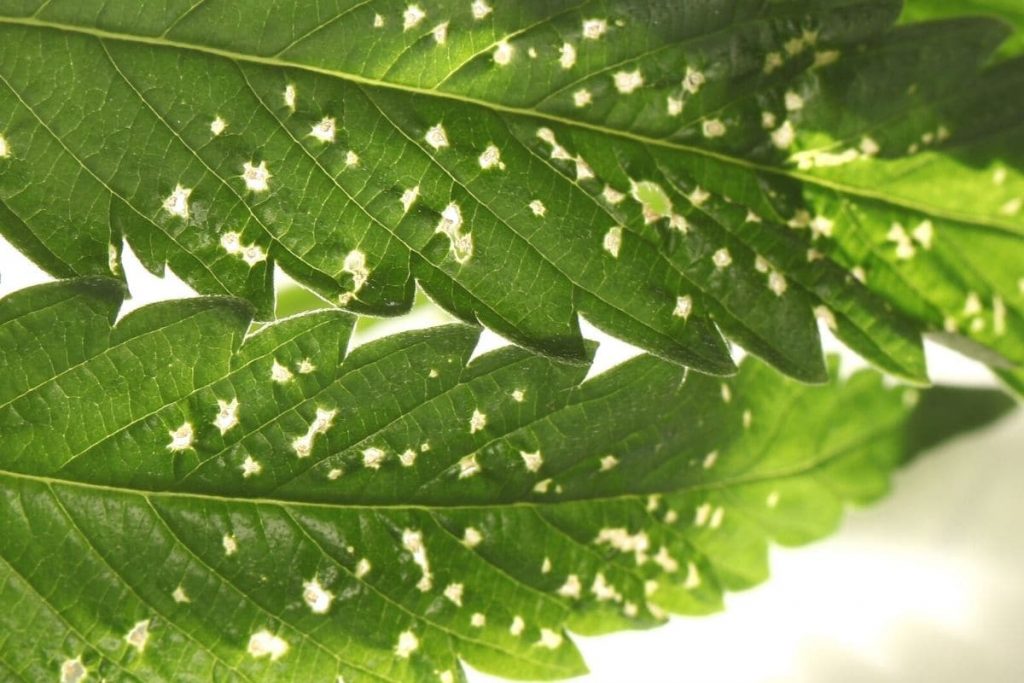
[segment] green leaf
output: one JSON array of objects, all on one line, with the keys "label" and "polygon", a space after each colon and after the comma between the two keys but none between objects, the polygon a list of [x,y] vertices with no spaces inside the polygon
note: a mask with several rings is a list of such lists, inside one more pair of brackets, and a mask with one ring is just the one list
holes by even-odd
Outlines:
[{"label": "green leaf", "polygon": [[[345,0],[317,3],[170,0],[144,9],[127,0],[6,1],[0,4],[0,122],[9,153],[0,162],[0,230],[35,260],[58,275],[110,273],[125,237],[149,269],[168,264],[202,293],[241,295],[270,317],[272,263],[327,297],[361,313],[392,314],[408,310],[417,281],[431,298],[465,321],[484,324],[518,343],[564,359],[586,360],[576,315],[657,355],[714,375],[735,372],[723,335],[797,379],[822,382],[826,377],[815,314],[856,351],[887,371],[918,382],[927,382],[920,332],[942,328],[972,294],[1004,322],[978,331],[971,320],[955,321],[960,332],[1012,364],[1023,362],[1021,294],[1007,276],[1023,250],[1021,215],[997,210],[1024,194],[1019,168],[1008,168],[1002,189],[974,184],[966,206],[959,176],[962,154],[1021,158],[1018,120],[1021,64],[981,76],[978,69],[1006,32],[993,21],[888,28],[900,14],[899,0],[644,2],[615,0],[592,6],[552,0],[500,3],[434,0],[408,4]],[[1003,115],[978,115],[973,105],[994,100]],[[978,137],[1004,134],[1007,147],[985,147]]]},{"label": "green leaf", "polygon": [[947,0],[906,0],[902,19],[907,22],[967,15],[972,14],[995,17],[1014,27],[1015,32],[1001,47],[1000,54],[1005,55],[1020,54],[1024,47],[1024,5],[1017,0],[962,0],[952,3]]},{"label": "green leaf", "polygon": [[460,324],[394,336],[345,353],[353,318],[339,311],[321,311],[279,321],[248,335],[249,311],[232,299],[201,299],[145,306],[114,324],[122,289],[107,279],[38,285],[0,301],[0,541],[0,630],[5,635],[0,665],[5,678],[43,681],[85,666],[91,679],[162,680],[463,680],[459,659],[485,671],[522,678],[561,678],[585,669],[565,629],[586,633],[657,625],[667,612],[701,615],[721,608],[723,591],[751,587],[767,576],[767,541],[798,545],[833,531],[847,502],[868,503],[887,491],[889,472],[920,445],[907,429],[915,390],[886,389],[873,371],[813,389],[748,359],[737,377],[723,381],[645,355],[585,383],[584,371],[509,347],[468,361],[479,333]]}]

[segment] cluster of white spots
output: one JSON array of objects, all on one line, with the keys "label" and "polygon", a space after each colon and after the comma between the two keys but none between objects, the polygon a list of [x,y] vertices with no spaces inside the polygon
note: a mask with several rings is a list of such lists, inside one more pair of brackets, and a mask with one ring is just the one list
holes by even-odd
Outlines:
[{"label": "cluster of white spots", "polygon": [[547,628],[542,628],[540,631],[540,640],[537,641],[537,645],[548,648],[550,650],[557,650],[562,644],[562,634]]},{"label": "cluster of white spots", "polygon": [[481,154],[478,159],[478,163],[482,169],[487,170],[497,168],[505,171],[506,165],[501,159],[501,153],[498,147],[493,144],[489,144]]},{"label": "cluster of white spots", "polygon": [[259,263],[266,261],[267,257],[267,253],[262,247],[255,243],[246,245],[241,242],[241,237],[237,232],[229,231],[222,235],[220,241],[221,247],[230,255],[239,257],[251,267],[253,267]]},{"label": "cluster of white spots", "polygon": [[728,248],[720,248],[712,255],[712,260],[717,269],[724,269],[732,264],[732,258]]},{"label": "cluster of white spots", "polygon": [[420,189],[418,185],[414,187],[404,190],[400,199],[403,209],[403,213],[407,213],[418,198]]},{"label": "cluster of white spots", "polygon": [[381,466],[386,457],[386,452],[378,447],[370,447],[362,450],[362,460],[364,467],[371,469],[378,470]]},{"label": "cluster of white spots", "polygon": [[372,563],[365,557],[359,560],[354,571],[354,575],[357,579],[361,579],[367,575],[372,569]]},{"label": "cluster of white spots", "polygon": [[191,601],[185,590],[183,586],[179,585],[175,589],[172,593],[172,598],[176,604],[181,604],[190,603]]},{"label": "cluster of white spots", "polygon": [[470,622],[471,626],[475,628],[483,628],[486,624],[486,617],[483,613],[476,612],[471,615]]},{"label": "cluster of white spots", "polygon": [[531,211],[535,216],[540,217],[544,217],[547,211],[545,204],[539,199],[535,199],[529,203],[529,207]]},{"label": "cluster of white spots", "polygon": [[482,467],[477,460],[476,453],[460,458],[458,465],[458,478],[463,479],[472,477],[478,474],[482,471]]},{"label": "cluster of white spots", "polygon": [[440,122],[428,129],[424,136],[425,141],[434,149],[437,150],[450,146],[445,128]]},{"label": "cluster of white spots", "polygon": [[218,136],[222,134],[226,129],[228,124],[222,117],[218,116],[210,123],[210,131],[214,136]]},{"label": "cluster of white spots", "polygon": [[585,19],[582,24],[582,35],[584,39],[593,40],[598,40],[607,32],[608,26],[606,19]]},{"label": "cluster of white spots", "polygon": [[632,71],[618,71],[613,76],[613,81],[616,88],[620,93],[629,94],[641,87],[644,83],[644,78],[640,70],[634,70]]},{"label": "cluster of white spots", "polygon": [[626,196],[625,194],[618,191],[609,185],[605,185],[602,191],[602,195],[605,201],[612,205],[616,205],[625,200]]},{"label": "cluster of white spots", "polygon": [[469,421],[470,431],[471,434],[482,430],[486,427],[487,421],[487,415],[475,408]]},{"label": "cluster of white spots", "polygon": [[436,233],[444,234],[450,240],[450,253],[457,263],[463,264],[469,261],[473,253],[473,244],[472,235],[468,233],[462,234],[461,229],[463,222],[460,206],[455,202],[451,202],[442,212],[440,221],[435,229]]},{"label": "cluster of white spots", "polygon": [[174,431],[169,431],[170,441],[165,448],[173,453],[182,451],[191,448],[194,440],[194,431],[193,426],[190,422],[186,421]]},{"label": "cluster of white spots", "polygon": [[592,94],[590,90],[586,88],[581,88],[573,93],[573,100],[576,107],[581,108],[588,106],[592,103]]},{"label": "cluster of white spots", "polygon": [[537,473],[543,464],[543,458],[540,450],[533,452],[520,451],[520,455],[524,463],[526,469],[530,472]]},{"label": "cluster of white spots", "polygon": [[230,401],[218,400],[218,413],[214,419],[213,423],[219,430],[222,435],[234,427],[238,424],[238,417],[239,403],[236,397]]},{"label": "cluster of white spots", "polygon": [[150,635],[149,630],[151,622],[148,618],[137,622],[133,626],[124,637],[125,642],[130,646],[134,648],[140,653],[144,652],[146,646]]},{"label": "cluster of white spots", "polygon": [[317,407],[315,417],[313,421],[309,426],[306,433],[292,441],[292,447],[298,457],[303,458],[308,457],[311,453],[315,437],[318,435],[326,433],[330,428],[337,413],[337,409],[328,409]]},{"label": "cluster of white spots", "polygon": [[496,64],[500,66],[504,66],[510,63],[514,54],[514,48],[511,44],[504,40],[501,40],[497,45],[493,53],[493,59]]},{"label": "cluster of white spots", "polygon": [[462,607],[462,602],[464,591],[464,585],[461,583],[451,583],[445,587],[442,595],[458,607]]},{"label": "cluster of white spots", "polygon": [[246,185],[247,189],[253,192],[263,192],[269,189],[269,180],[271,176],[268,169],[265,161],[261,161],[259,165],[255,165],[251,162],[244,162],[242,177]]},{"label": "cluster of white spots", "polygon": [[696,95],[706,82],[706,76],[700,71],[688,66],[682,81],[682,86],[685,91],[692,95]]},{"label": "cluster of white spots", "polygon": [[64,661],[61,666],[60,673],[60,679],[61,683],[79,683],[85,680],[89,672],[81,660],[81,655],[73,659]]},{"label": "cluster of white spots", "polygon": [[293,373],[286,367],[281,364],[275,359],[273,362],[271,369],[271,378],[274,382],[283,384],[293,380]]},{"label": "cluster of white spots", "polygon": [[419,647],[419,640],[413,632],[409,631],[403,631],[399,636],[394,651],[397,656],[404,659],[408,659],[412,653]]},{"label": "cluster of white spots", "polygon": [[725,135],[727,131],[726,124],[719,119],[716,118],[705,120],[702,125],[702,132],[705,137],[711,139],[721,137]]},{"label": "cluster of white spots", "polygon": [[409,448],[404,451],[398,456],[400,464],[404,467],[409,467],[413,466],[418,455],[416,450]]},{"label": "cluster of white spots", "polygon": [[618,258],[622,243],[623,231],[622,227],[616,226],[609,229],[604,236],[602,244],[604,250],[616,258]]},{"label": "cluster of white spots", "polygon": [[525,629],[525,623],[523,619],[520,615],[515,615],[511,623],[509,630],[510,634],[517,637],[521,635]]},{"label": "cluster of white spots", "polygon": [[701,582],[701,578],[697,566],[692,562],[688,562],[687,567],[687,575],[684,584],[684,589],[688,590],[692,590],[700,586]]},{"label": "cluster of white spots", "polygon": [[247,650],[250,655],[255,658],[269,657],[271,661],[275,661],[286,654],[289,648],[288,644],[284,639],[265,630],[261,630],[251,635],[249,640]]},{"label": "cluster of white spots", "polygon": [[595,577],[591,587],[591,591],[599,601],[607,601],[622,602],[622,596],[613,585],[609,583],[603,573],[598,572]]},{"label": "cluster of white spots", "polygon": [[433,580],[426,549],[421,531],[409,529],[403,529],[402,538],[402,545],[411,555],[414,563],[420,568],[422,575],[417,584],[417,588],[422,592],[427,592],[432,588]]},{"label": "cluster of white spots", "polygon": [[764,74],[769,75],[784,65],[784,59],[781,53],[773,51],[766,54],[762,70]]},{"label": "cluster of white spots", "polygon": [[169,196],[164,200],[163,205],[164,210],[173,216],[175,216],[187,219],[189,216],[189,198],[192,192],[192,188],[185,188],[178,184]]},{"label": "cluster of white spots", "polygon": [[471,5],[471,10],[473,18],[478,21],[487,17],[493,10],[484,0],[474,0]]},{"label": "cluster of white spots", "polygon": [[552,569],[552,563],[549,557],[544,557],[541,567],[541,573],[546,574],[550,573]]},{"label": "cluster of white spots", "polygon": [[599,472],[605,472],[614,469],[619,463],[619,459],[613,455],[606,455],[601,458],[599,462]]},{"label": "cluster of white spots", "polygon": [[813,312],[816,318],[825,324],[830,330],[835,331],[837,330],[837,322],[834,313],[827,306],[819,305],[814,308]]},{"label": "cluster of white spots", "polygon": [[474,527],[467,527],[464,531],[462,542],[465,546],[472,549],[479,545],[483,540],[483,536],[481,532]]},{"label": "cluster of white spots", "polygon": [[385,24],[385,20],[383,16],[379,14],[375,14],[373,20],[373,28],[382,28]]},{"label": "cluster of white spots", "polygon": [[803,97],[795,91],[789,90],[784,94],[784,105],[786,110],[790,112],[795,112],[803,109],[805,103]]},{"label": "cluster of white spots", "polygon": [[233,534],[225,534],[222,538],[222,545],[226,556],[231,556],[237,553],[238,549],[238,544],[237,540]]},{"label": "cluster of white spots", "polygon": [[796,135],[795,129],[790,121],[786,120],[775,130],[771,134],[772,145],[780,149],[787,149],[792,146],[795,141]]},{"label": "cluster of white spots", "polygon": [[915,242],[926,250],[930,250],[933,244],[935,231],[933,223],[929,220],[924,220],[908,233],[905,227],[898,221],[892,224],[886,236],[887,240],[895,245],[895,253],[898,260],[911,260],[916,254]]},{"label": "cluster of white spots", "polygon": [[244,461],[240,467],[242,471],[242,476],[247,479],[253,476],[259,475],[262,471],[262,465],[250,455],[247,455]]},{"label": "cluster of white spots", "polygon": [[678,571],[679,567],[679,563],[675,558],[671,556],[666,546],[661,546],[659,550],[653,557],[653,561],[661,567],[666,573],[674,573]]},{"label": "cluster of white spots", "polygon": [[426,17],[426,13],[416,4],[412,4],[407,7],[403,13],[403,31],[407,31],[419,25]]},{"label": "cluster of white spots", "polygon": [[324,614],[328,612],[335,596],[332,592],[324,588],[320,583],[318,577],[314,578],[303,583],[302,599],[314,614]]},{"label": "cluster of white spots", "polygon": [[559,53],[559,62],[562,68],[567,70],[572,68],[575,64],[577,59],[577,53],[575,48],[571,43],[565,42],[561,47]]},{"label": "cluster of white spots", "polygon": [[651,540],[644,531],[639,531],[634,534],[629,533],[629,530],[622,527],[603,527],[597,534],[594,543],[598,545],[608,545],[622,553],[631,553],[639,566],[647,563],[647,552],[651,545]]},{"label": "cluster of white spots", "polygon": [[444,45],[447,40],[449,22],[444,22],[434,27],[432,31],[432,37],[437,45]]},{"label": "cluster of white spots", "polygon": [[572,599],[578,599],[581,597],[582,589],[582,584],[577,574],[569,574],[562,586],[557,589],[557,592],[560,596]]}]

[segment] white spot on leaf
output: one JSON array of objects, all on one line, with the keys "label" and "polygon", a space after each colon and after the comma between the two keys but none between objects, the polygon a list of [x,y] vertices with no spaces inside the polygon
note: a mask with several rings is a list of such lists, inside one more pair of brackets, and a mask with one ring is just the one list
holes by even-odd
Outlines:
[{"label": "white spot on leaf", "polygon": [[231,556],[237,553],[238,545],[236,538],[231,534],[225,534],[222,538],[222,544],[226,556]]},{"label": "white spot on leaf", "polygon": [[292,447],[298,457],[303,458],[308,457],[311,453],[316,436],[327,432],[333,424],[333,420],[337,413],[337,409],[328,409],[317,407],[315,418],[309,426],[306,433],[292,441]]},{"label": "white spot on leaf", "polygon": [[332,592],[324,588],[320,583],[317,577],[308,581],[304,582],[302,596],[303,600],[314,614],[324,614],[328,612],[335,596]]},{"label": "white spot on leaf", "polygon": [[180,584],[172,593],[172,598],[176,604],[181,604],[190,603],[191,601],[185,590]]},{"label": "white spot on leaf", "polygon": [[81,660],[80,656],[74,659],[64,661],[61,666],[60,673],[60,683],[80,683],[85,680],[88,675],[88,671]]},{"label": "white spot on leaf", "polygon": [[481,20],[487,17],[493,10],[484,0],[474,0],[471,5],[471,10],[474,20]]},{"label": "white spot on leaf", "polygon": [[677,296],[675,309],[673,311],[673,316],[688,319],[693,309],[693,301],[691,295]]},{"label": "white spot on leaf", "polygon": [[445,587],[443,594],[448,600],[459,607],[462,607],[462,601],[464,590],[464,585],[461,583],[451,583]]},{"label": "white spot on leaf", "polygon": [[478,474],[482,469],[476,458],[476,454],[471,454],[460,459],[458,463],[459,470],[458,477],[460,479],[470,478]]},{"label": "white spot on leaf", "polygon": [[644,79],[642,73],[637,69],[632,71],[622,71],[616,72],[613,76],[614,85],[619,92],[625,94],[629,94],[633,92],[644,84]]},{"label": "white spot on leaf", "polygon": [[401,196],[400,201],[403,207],[403,212],[407,213],[418,197],[419,193],[419,185],[405,190]]},{"label": "white spot on leaf", "polygon": [[288,643],[283,639],[273,634],[266,630],[261,630],[251,635],[247,649],[249,654],[255,658],[269,657],[271,661],[275,661],[285,655],[289,648]]},{"label": "white spot on leaf", "polygon": [[576,64],[577,54],[575,47],[571,43],[565,42],[561,47],[559,61],[562,68],[567,70],[572,68]]},{"label": "white spot on leaf", "polygon": [[429,128],[424,137],[427,143],[436,150],[449,146],[449,143],[446,131],[442,124],[439,123]]},{"label": "white spot on leaf", "polygon": [[520,451],[520,454],[524,462],[526,469],[530,472],[538,472],[543,463],[542,453],[539,450],[535,452],[530,452]]},{"label": "white spot on leaf", "polygon": [[170,441],[165,448],[173,453],[182,451],[191,448],[194,440],[194,432],[192,424],[188,420],[175,430],[169,431]]},{"label": "white spot on leaf", "polygon": [[490,144],[479,157],[478,161],[481,168],[485,170],[489,170],[493,168],[498,168],[502,170],[506,168],[505,164],[501,161],[501,154],[499,148],[493,144]]},{"label": "white spot on leaf", "polygon": [[621,248],[623,231],[621,227],[616,226],[609,229],[603,239],[603,249],[617,259]]},{"label": "white spot on leaf", "polygon": [[214,136],[218,136],[223,133],[227,126],[227,122],[218,115],[210,124],[210,131]]},{"label": "white spot on leaf", "polygon": [[540,217],[544,217],[546,213],[546,207],[542,201],[538,199],[536,199],[530,202],[529,207],[534,215]]},{"label": "white spot on leaf", "polygon": [[469,422],[471,434],[484,429],[487,423],[487,415],[475,408]]},{"label": "white spot on leaf", "polygon": [[319,122],[312,127],[310,135],[320,141],[327,143],[334,143],[336,134],[336,122],[334,118],[330,117],[325,117]]},{"label": "white spot on leaf", "polygon": [[187,219],[189,215],[189,198],[193,189],[182,187],[179,183],[163,203],[163,207],[170,215]]},{"label": "white spot on leaf", "polygon": [[573,92],[573,100],[576,107],[580,108],[588,106],[592,103],[592,93],[586,87]]},{"label": "white spot on leaf", "polygon": [[243,172],[242,177],[245,182],[247,189],[254,192],[263,192],[269,189],[269,180],[271,176],[269,172],[265,161],[261,161],[259,165],[255,166],[250,162],[243,163]]},{"label": "white spot on leaf", "polygon": [[259,475],[262,471],[262,465],[250,455],[247,455],[241,467],[243,478],[248,478]]},{"label": "white spot on leaf", "polygon": [[483,541],[483,535],[479,530],[473,527],[467,527],[464,531],[462,543],[469,548],[474,548]]},{"label": "white spot on leaf", "polygon": [[239,404],[237,398],[233,398],[230,402],[218,400],[218,405],[219,411],[214,420],[214,424],[219,430],[222,435],[238,424],[238,416]]},{"label": "white spot on leaf", "polygon": [[403,31],[407,31],[415,27],[425,19],[426,14],[417,4],[412,4],[407,7],[403,14]]},{"label": "white spot on leaf", "polygon": [[503,40],[498,43],[494,51],[493,56],[494,62],[500,66],[508,65],[511,61],[514,54],[514,49],[512,45],[506,41]]},{"label": "white spot on leaf", "polygon": [[521,616],[515,615],[510,626],[509,631],[510,634],[517,637],[521,635],[525,629],[525,623]]},{"label": "white spot on leaf", "polygon": [[721,248],[714,253],[712,260],[715,266],[719,269],[724,269],[731,265],[732,259],[730,252],[727,248]]},{"label": "white spot on leaf", "polygon": [[294,111],[296,107],[297,99],[297,92],[295,86],[291,84],[287,85],[283,94],[283,100],[288,108]]},{"label": "white spot on leaf", "polygon": [[385,451],[376,447],[370,447],[362,450],[362,460],[364,467],[371,469],[378,470],[386,457]]},{"label": "white spot on leaf", "polygon": [[135,623],[125,636],[124,639],[128,645],[134,648],[140,653],[144,652],[146,646],[149,638],[150,619],[146,619]]},{"label": "white spot on leaf", "polygon": [[584,39],[595,40],[600,39],[606,32],[608,27],[606,19],[588,19],[583,21],[582,28],[582,34]]}]

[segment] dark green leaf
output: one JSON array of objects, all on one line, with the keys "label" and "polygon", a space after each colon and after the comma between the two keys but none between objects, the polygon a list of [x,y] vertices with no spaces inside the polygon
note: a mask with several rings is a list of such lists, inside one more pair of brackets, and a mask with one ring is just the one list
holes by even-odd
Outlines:
[{"label": "dark green leaf", "polygon": [[886,389],[873,371],[813,389],[749,359],[725,382],[645,355],[583,384],[585,367],[561,365],[510,346],[468,362],[478,331],[458,325],[399,335],[345,352],[353,318],[336,310],[296,316],[247,336],[248,310],[232,300],[205,299],[148,306],[113,324],[122,293],[111,281],[92,280],[38,286],[0,300],[0,605],[3,678],[52,681],[62,667],[85,666],[92,680],[463,680],[459,659],[485,671],[523,678],[560,678],[583,672],[583,663],[564,629],[587,633],[657,625],[667,612],[698,615],[720,609],[723,590],[751,587],[767,576],[767,542],[802,544],[834,530],[846,502],[868,503],[887,491],[889,472],[914,449],[905,432],[915,390]]}]

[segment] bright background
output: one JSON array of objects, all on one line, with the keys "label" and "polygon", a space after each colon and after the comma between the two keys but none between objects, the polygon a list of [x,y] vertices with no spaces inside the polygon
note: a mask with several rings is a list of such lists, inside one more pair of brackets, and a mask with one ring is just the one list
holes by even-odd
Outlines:
[{"label": "bright background", "polygon": [[[658,630],[576,639],[593,672],[579,683],[747,683],[962,682],[1019,683],[1024,678],[1024,413],[1020,411],[984,432],[945,445],[896,475],[894,495],[870,509],[852,510],[838,535],[805,549],[772,549],[772,580],[750,591],[727,596],[725,613],[698,619],[675,618]],[[146,272],[125,248],[125,267],[133,297],[122,312],[153,301],[195,295],[172,273],[159,279]],[[995,386],[986,369],[949,351],[929,345],[929,366],[936,382]],[[0,238],[0,296],[49,278]],[[585,334],[603,343],[591,374],[597,374],[637,352],[586,326]],[[444,321],[443,313],[429,310],[377,325],[360,340]],[[830,339],[829,350],[843,352],[847,370],[861,363]],[[480,351],[504,344],[498,336],[485,333]],[[472,683],[489,683],[498,680],[470,671]]]}]

